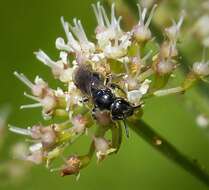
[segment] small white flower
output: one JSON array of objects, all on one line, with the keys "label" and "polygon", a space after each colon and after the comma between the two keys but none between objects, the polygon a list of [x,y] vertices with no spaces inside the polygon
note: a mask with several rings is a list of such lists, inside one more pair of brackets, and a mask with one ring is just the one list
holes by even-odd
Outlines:
[{"label": "small white flower", "polygon": [[68,83],[68,92],[71,92],[77,89],[77,88],[73,82],[69,82],[71,83]]},{"label": "small white flower", "polygon": [[27,161],[29,161],[33,163],[38,165],[42,163],[44,158],[42,150],[38,150],[33,152],[24,159]]},{"label": "small white flower", "polygon": [[[67,46],[68,44],[74,53],[78,52],[91,53],[95,51],[95,45],[91,42],[88,39],[86,35],[80,20],[75,19],[73,20],[74,24],[74,26],[73,26],[67,22],[65,22],[63,17],[61,17],[61,21],[67,37],[68,41]],[[61,39],[59,39],[56,44],[60,46],[61,45],[65,45]],[[73,33],[77,40],[74,38],[72,34]],[[71,33],[69,30],[69,27],[71,31],[73,32]],[[63,43],[58,43],[58,42],[62,42]]]},{"label": "small white flower", "polygon": [[[76,40],[75,39],[72,34],[69,30],[69,23],[64,21],[64,19],[65,18],[61,17],[61,22],[63,26],[66,36],[68,41],[66,45],[64,41],[62,38],[58,38],[56,41],[56,45],[58,49],[61,49],[63,47],[69,47],[70,53],[71,51],[74,52],[80,52],[81,50],[81,48],[79,42]],[[63,49],[64,51],[64,48]]]},{"label": "small white flower", "polygon": [[[72,50],[76,48],[72,48],[73,47],[65,43],[64,39],[60,37],[58,37],[55,42],[55,45],[58,50],[61,50],[69,52],[73,52],[74,51]],[[77,48],[80,49],[80,47]]]},{"label": "small white flower", "polygon": [[31,145],[29,148],[29,150],[31,153],[42,150],[43,146],[42,147],[42,143],[38,143]]},{"label": "small white flower", "polygon": [[209,20],[209,16],[208,14],[204,14],[206,15],[201,16],[197,21],[194,27],[194,30],[197,34],[198,35],[203,38],[208,37],[209,35],[209,24],[208,26]]},{"label": "small white flower", "polygon": [[49,148],[53,146],[56,142],[57,137],[56,134],[55,129],[54,131],[53,127],[43,127],[41,131],[42,133],[41,138],[41,142],[44,148]]},{"label": "small white flower", "polygon": [[170,41],[175,43],[178,37],[180,29],[184,19],[185,15],[185,13],[183,12],[177,24],[173,19],[173,25],[165,29],[166,34],[168,37]]},{"label": "small white flower", "polygon": [[45,65],[49,66],[52,70],[52,72],[55,77],[59,77],[59,76],[63,70],[64,68],[64,63],[61,61],[54,62],[56,61],[54,61],[50,58],[41,50],[37,51],[39,52],[34,52],[34,55],[35,53],[37,59],[44,63]]},{"label": "small white flower", "polygon": [[68,53],[61,51],[60,53],[60,57],[63,63],[66,64],[68,63]]},{"label": "small white flower", "polygon": [[32,89],[32,94],[35,96],[39,97],[43,96],[45,90],[46,91],[48,88],[48,84],[42,79],[38,76],[36,76],[35,81],[35,86],[34,84],[32,88],[31,91]]},{"label": "small white flower", "polygon": [[74,26],[70,25],[69,26],[71,30],[78,40],[79,40],[80,44],[81,47],[84,52],[94,52],[95,50],[95,46],[92,42],[91,43],[88,39],[86,35],[80,20],[74,19],[73,18]]},{"label": "small white flower", "polygon": [[78,134],[83,133],[85,130],[85,126],[86,128],[87,121],[85,117],[81,115],[76,115],[76,116],[72,118],[72,125],[73,123],[72,131]]},{"label": "small white flower", "polygon": [[163,75],[164,75],[171,73],[175,68],[175,64],[171,61],[173,60],[167,59],[168,60],[163,59],[158,63],[157,63],[156,67],[158,74]]},{"label": "small white flower", "polygon": [[17,142],[19,143],[14,144],[11,149],[11,154],[12,158],[16,159],[20,159],[21,160],[25,158],[28,153],[28,148],[27,144],[22,142]]},{"label": "small white flower", "polygon": [[[15,71],[14,74],[16,77],[30,88],[32,93],[34,96],[27,95],[26,92],[24,95],[28,96],[27,97],[32,99],[36,101],[39,101],[39,99],[40,98],[47,92],[50,91],[48,87],[48,84],[42,79],[38,76],[36,76],[35,81],[33,84],[24,74],[20,73],[19,73]],[[39,98],[37,98],[35,97],[39,97]]]},{"label": "small white flower", "polygon": [[61,73],[59,78],[61,82],[66,83],[67,83],[73,80],[72,76],[73,76],[74,69],[73,68],[69,68],[62,71],[64,72]]},{"label": "small white flower", "polygon": [[99,151],[104,154],[105,152],[106,154],[106,152],[109,148],[109,142],[105,139],[101,137],[94,137],[95,148],[97,152]]},{"label": "small white flower", "polygon": [[111,154],[111,153],[116,151],[116,149],[112,148],[111,148],[109,143],[105,138],[101,137],[94,137],[94,143],[96,151],[96,154],[98,161],[103,160],[107,155]]},{"label": "small white flower", "polygon": [[193,69],[192,67],[193,72],[199,76],[205,77],[209,75],[209,61],[205,62],[203,61],[201,62],[195,62],[193,65]]},{"label": "small white flower", "polygon": [[123,32],[120,27],[120,23],[121,17],[120,17],[117,19],[115,15],[115,4],[112,4],[111,11],[111,20],[109,20],[107,15],[105,11],[103,6],[100,5],[100,2],[98,2],[97,5],[93,5],[93,8],[97,19],[98,25],[96,31],[96,37],[98,41],[99,47],[103,49],[105,46],[109,44],[111,40],[120,39],[123,34]]},{"label": "small white flower", "polygon": [[126,55],[127,54],[127,50],[128,48],[131,44],[131,34],[129,33],[127,33],[122,36],[121,37],[118,41],[117,39],[114,44],[109,43],[104,49],[104,53],[107,58],[118,59]]},{"label": "small white flower", "polygon": [[46,65],[50,67],[51,68],[61,68],[60,65],[56,64],[56,62],[51,59],[46,53],[41,50],[37,51],[39,52],[34,52],[34,54],[35,54],[37,59],[44,63]]},{"label": "small white flower", "polygon": [[56,91],[55,89],[55,93],[54,91],[56,97],[65,97],[65,95],[64,91],[60,88],[58,87]]},{"label": "small white flower", "polygon": [[138,90],[136,90],[128,91],[127,94],[128,101],[134,104],[138,104],[141,98],[148,92],[151,81],[147,79],[140,85],[140,86]]},{"label": "small white flower", "polygon": [[207,128],[209,125],[209,118],[202,114],[201,114],[197,116],[196,121],[196,122],[198,125],[199,126],[202,128]]},{"label": "small white flower", "polygon": [[91,61],[96,62],[98,62],[104,59],[105,59],[105,57],[104,53],[100,53],[96,54],[93,54],[91,58],[90,57]]},{"label": "small white flower", "polygon": [[46,114],[47,113],[54,109],[56,107],[57,103],[56,98],[53,96],[45,96],[44,98],[40,100],[41,106],[42,104],[43,110]]},{"label": "small white flower", "polygon": [[82,104],[81,99],[82,101],[82,96],[80,92],[77,88],[73,82],[71,82],[70,84],[69,82],[68,91],[65,95],[66,107],[66,111],[70,111],[71,107],[75,106],[79,106],[77,105],[81,106]]},{"label": "small white flower", "polygon": [[139,84],[136,78],[134,77],[129,76],[131,75],[126,75],[122,78],[124,79],[125,87],[126,91],[137,90],[139,88]]},{"label": "small white flower", "polygon": [[157,7],[157,5],[154,5],[149,16],[145,22],[147,12],[147,8],[144,8],[142,12],[141,7],[138,3],[137,7],[138,5],[139,15],[139,21],[137,25],[133,28],[133,34],[135,38],[138,42],[144,42],[150,39],[151,39],[151,32],[149,28],[150,23],[155,11]]}]

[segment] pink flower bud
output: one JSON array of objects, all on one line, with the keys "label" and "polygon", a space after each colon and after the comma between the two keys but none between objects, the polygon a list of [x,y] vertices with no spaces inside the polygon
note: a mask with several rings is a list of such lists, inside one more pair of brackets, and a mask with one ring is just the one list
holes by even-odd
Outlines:
[{"label": "pink flower bud", "polygon": [[41,132],[42,130],[41,140],[43,147],[46,148],[52,147],[56,142],[56,133],[52,127],[44,127],[46,128],[42,128]]},{"label": "pink flower bud", "polygon": [[54,109],[56,107],[57,103],[55,97],[51,96],[48,96],[44,97],[41,101],[41,103],[43,107],[44,112],[47,113]]},{"label": "pink flower bud", "polygon": [[76,115],[78,116],[73,117],[72,122],[73,126],[72,130],[74,131],[72,132],[79,133],[83,133],[85,131],[85,127],[87,123],[87,119],[85,117],[81,115]]},{"label": "pink flower bud", "polygon": [[35,139],[40,139],[42,134],[41,135],[41,130],[42,126],[36,126],[38,125],[34,126],[30,129],[31,135],[32,138]]},{"label": "pink flower bud", "polygon": [[94,142],[95,148],[97,152],[101,152],[102,154],[106,154],[106,153],[109,148],[109,143],[105,138],[99,137],[94,137]]},{"label": "pink flower bud", "polygon": [[161,75],[169,74],[170,73],[174,70],[175,66],[171,61],[172,60],[161,60],[156,66],[157,72]]}]

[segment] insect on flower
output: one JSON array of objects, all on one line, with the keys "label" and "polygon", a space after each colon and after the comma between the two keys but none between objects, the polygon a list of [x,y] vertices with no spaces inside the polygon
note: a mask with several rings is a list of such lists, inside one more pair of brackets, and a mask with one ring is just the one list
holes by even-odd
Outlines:
[{"label": "insect on flower", "polygon": [[[149,27],[157,6],[154,5],[149,15],[147,8],[143,8],[138,4],[139,14],[139,20],[138,24],[128,31],[124,31],[120,25],[121,17],[116,17],[115,4],[111,5],[111,17],[108,16],[103,6],[98,2],[93,8],[97,21],[97,26],[95,32],[95,41],[90,41],[80,20],[74,19],[72,24],[68,23],[62,16],[61,21],[67,39],[60,37],[56,39],[56,47],[59,51],[59,58],[55,59],[47,55],[44,51],[40,50],[35,53],[36,58],[50,68],[54,78],[60,81],[64,86],[61,88],[53,89],[44,80],[37,76],[34,82],[30,81],[25,75],[17,72],[14,73],[16,77],[29,87],[30,94],[25,92],[24,95],[36,103],[21,106],[22,109],[36,108],[41,107],[43,119],[48,120],[49,124],[45,125],[41,122],[32,125],[26,129],[12,125],[9,126],[10,131],[23,135],[30,138],[32,143],[29,147],[29,155],[27,155],[25,160],[38,164],[45,163],[46,167],[53,171],[61,171],[61,176],[70,175],[75,175],[78,177],[81,170],[89,165],[94,155],[96,155],[99,162],[108,156],[119,151],[122,140],[122,131],[121,124],[124,125],[127,137],[130,135],[126,124],[134,123],[136,119],[141,119],[143,112],[143,107],[146,103],[146,100],[154,96],[162,96],[184,92],[196,81],[200,79],[204,80],[209,74],[207,61],[197,62],[193,65],[192,71],[188,75],[180,86],[164,89],[176,68],[178,53],[178,49],[177,45],[180,29],[184,18],[183,14],[180,18],[178,23],[175,23],[164,31],[167,37],[165,41],[161,44],[154,40],[152,32]],[[65,150],[77,141],[79,137],[84,135],[91,138],[91,142],[90,147],[87,153],[83,155],[78,154],[65,155]],[[53,159],[62,158],[66,163],[61,167],[54,168]],[[156,144],[160,146],[163,142],[158,138]],[[97,127],[93,135],[90,128]],[[58,123],[53,122],[58,119]]]},{"label": "insect on flower", "polygon": [[103,78],[99,73],[91,71],[91,68],[85,65],[80,65],[75,72],[74,81],[75,85],[85,94],[91,97],[94,105],[92,112],[93,116],[97,110],[99,111],[106,110],[110,111],[112,120],[123,120],[126,131],[127,138],[129,135],[128,129],[125,122],[126,118],[133,115],[134,114],[134,110],[140,107],[140,105],[136,106],[132,106],[128,101],[121,97],[118,97],[111,91],[115,88],[120,88],[117,84],[107,82],[105,82]]}]

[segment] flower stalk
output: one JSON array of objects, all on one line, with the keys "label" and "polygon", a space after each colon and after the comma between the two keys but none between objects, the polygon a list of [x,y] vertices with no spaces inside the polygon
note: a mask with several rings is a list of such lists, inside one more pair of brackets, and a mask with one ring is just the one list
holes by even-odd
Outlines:
[{"label": "flower stalk", "polygon": [[205,185],[209,186],[209,176],[207,172],[203,166],[199,165],[196,160],[192,160],[183,154],[174,146],[168,141],[151,128],[149,125],[142,120],[135,117],[136,118],[128,122],[128,124],[131,129],[144,140],[157,151],[161,153],[162,155],[166,157],[171,161],[172,161],[179,166],[184,169],[195,177],[202,181]]}]

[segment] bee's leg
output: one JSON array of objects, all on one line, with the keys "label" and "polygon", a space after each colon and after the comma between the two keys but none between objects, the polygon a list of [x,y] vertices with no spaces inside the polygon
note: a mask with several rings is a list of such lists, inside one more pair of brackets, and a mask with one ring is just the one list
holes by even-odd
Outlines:
[{"label": "bee's leg", "polygon": [[118,85],[114,83],[110,83],[109,86],[110,84],[110,88],[114,89],[112,90],[118,89],[123,93],[126,95],[126,92]]},{"label": "bee's leg", "polygon": [[126,122],[125,118],[124,117],[123,121],[126,134],[127,138],[129,138],[129,130],[127,125]]},{"label": "bee's leg", "polygon": [[96,116],[96,112],[99,110],[98,107],[95,106],[92,110],[92,118],[96,120],[97,119]]},{"label": "bee's leg", "polygon": [[83,98],[79,101],[82,103],[86,103],[90,100],[89,99],[88,97],[81,97]]},{"label": "bee's leg", "polygon": [[112,74],[110,74],[106,76],[104,83],[104,85],[108,85],[112,80]]},{"label": "bee's leg", "polygon": [[105,80],[104,85],[108,85],[111,84],[114,79],[116,80],[119,79],[125,75],[126,74],[123,73],[119,74],[111,74],[107,75]]}]

